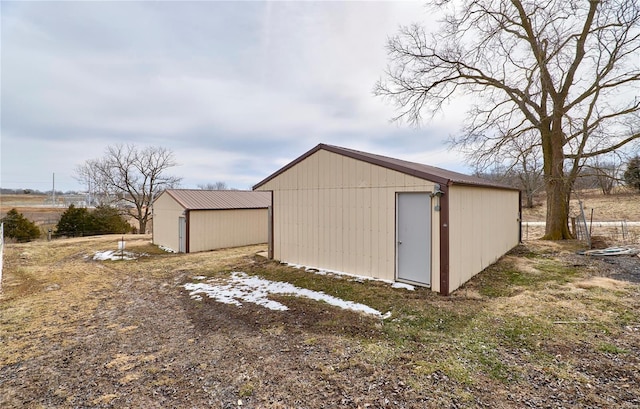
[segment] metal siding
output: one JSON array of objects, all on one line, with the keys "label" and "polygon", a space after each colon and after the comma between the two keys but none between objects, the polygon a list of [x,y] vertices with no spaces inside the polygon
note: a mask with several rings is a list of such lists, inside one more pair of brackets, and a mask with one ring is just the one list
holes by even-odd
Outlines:
[{"label": "metal siding", "polygon": [[364,221],[363,230],[363,247],[362,249],[366,264],[365,267],[365,274],[370,275],[374,275],[373,271],[373,249],[372,236],[373,232],[372,223],[371,198],[371,189],[362,189],[363,197],[363,223]]},{"label": "metal siding", "polygon": [[[308,236],[309,250],[308,248],[309,260],[311,260],[312,265],[317,265],[319,256],[318,247],[319,238],[322,225],[318,223],[319,217],[318,189],[309,191],[308,216],[309,220],[312,220],[313,230],[309,231]],[[312,180],[317,180],[317,166],[312,171],[314,174]]]},{"label": "metal siding", "polygon": [[[369,246],[367,246],[367,250],[365,252],[365,245],[367,238],[371,236],[371,231],[367,229],[365,222],[364,199],[364,191],[369,189],[360,188],[355,191],[356,193],[355,209],[356,213],[356,224],[355,233],[357,238],[355,241],[355,254],[356,260],[362,261],[359,263],[360,270],[357,274],[370,274]],[[358,184],[360,187],[365,184],[364,179],[364,173],[357,166],[357,176]]]},{"label": "metal siding", "polygon": [[[395,191],[422,191],[431,192],[434,183],[327,151],[320,150],[257,188],[274,191],[274,257],[282,261],[389,280],[395,280]],[[290,180],[304,181],[294,187]]]},{"label": "metal siding", "polygon": [[190,252],[196,252],[224,248],[264,243],[268,242],[268,209],[242,209],[240,210],[198,210],[190,212]]},{"label": "metal siding", "polygon": [[461,186],[454,186],[450,188],[449,198],[450,208],[450,273],[449,290],[453,291],[518,244],[518,212],[519,204],[517,191]]},{"label": "metal siding", "polygon": [[345,181],[345,185],[350,186],[344,190],[346,194],[344,205],[347,210],[345,224],[348,230],[347,243],[347,267],[351,272],[358,274],[359,267],[357,263],[356,248],[358,237],[356,232],[357,228],[357,212],[355,207],[356,203],[356,190],[350,182],[356,182],[355,178],[354,165],[350,163],[348,175],[349,179]]},{"label": "metal siding", "polygon": [[162,195],[157,198],[153,205],[153,217],[152,221],[153,227],[153,243],[156,245],[161,245],[172,249],[178,252],[179,246],[179,218],[183,213],[185,209],[173,198],[168,195]]},{"label": "metal siding", "polygon": [[438,198],[433,198],[431,203],[432,207],[432,236],[431,240],[432,250],[431,252],[432,256],[431,275],[432,273],[431,289],[436,292],[440,292],[440,251],[441,239],[440,235],[441,211],[435,211],[434,208],[438,202]]},{"label": "metal siding", "polygon": [[277,260],[282,260],[281,250],[284,246],[283,239],[282,240],[283,225],[286,221],[284,217],[287,205],[284,199],[282,191],[273,191],[272,195],[273,205],[273,246],[273,257]]},{"label": "metal siding", "polygon": [[[388,237],[390,240],[379,240],[380,245],[381,265],[383,267],[379,277],[382,278],[395,279],[395,192],[393,188],[385,187],[379,190],[380,194],[377,212],[381,221],[380,237]],[[389,175],[383,175],[385,181]]]},{"label": "metal siding", "polygon": [[[339,271],[345,271],[346,263],[344,250],[347,244],[344,233],[345,232],[344,228],[345,218],[344,209],[341,202],[342,188],[338,189],[331,189],[335,209],[336,221],[332,227],[334,231],[336,244],[335,252],[330,259],[327,260],[327,263],[331,262],[335,269]],[[337,186],[341,186],[342,180],[340,179]]]}]

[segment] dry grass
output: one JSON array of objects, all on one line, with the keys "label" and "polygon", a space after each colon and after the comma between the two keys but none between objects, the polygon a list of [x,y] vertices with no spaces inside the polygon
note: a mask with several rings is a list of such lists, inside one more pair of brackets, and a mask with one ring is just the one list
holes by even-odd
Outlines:
[{"label": "dry grass", "polygon": [[33,206],[44,205],[51,202],[51,197],[46,195],[20,194],[2,194],[0,197],[0,206],[3,211],[7,208],[18,206]]},{"label": "dry grass", "polygon": [[[247,408],[330,407],[639,407],[640,393],[632,385],[640,383],[640,286],[608,278],[603,264],[575,255],[576,243],[533,242],[512,252],[447,298],[423,289],[412,291],[393,289],[387,284],[311,274],[254,256],[265,247],[257,246],[186,255],[165,253],[150,245],[148,236],[126,236],[127,250],[150,254],[135,261],[94,262],[89,257],[96,251],[115,249],[120,235],[7,245],[5,275],[0,303],[0,381],[4,392],[0,398],[0,407],[237,407],[239,400]],[[180,286],[196,275],[224,277],[237,270],[318,290],[392,313],[391,318],[384,321],[305,299],[277,297],[291,309],[280,313],[249,305],[238,308],[209,300],[193,301]]]},{"label": "dry grass", "polygon": [[[593,220],[598,221],[640,221],[640,194],[630,192],[623,190],[617,193],[606,196],[597,191],[592,190],[578,192],[573,195],[570,212],[573,217],[579,215],[579,205],[578,200],[582,201],[585,214],[587,218],[591,218],[591,209],[593,209]],[[546,208],[543,197],[534,208],[523,208],[523,221],[545,221],[546,215]]]}]

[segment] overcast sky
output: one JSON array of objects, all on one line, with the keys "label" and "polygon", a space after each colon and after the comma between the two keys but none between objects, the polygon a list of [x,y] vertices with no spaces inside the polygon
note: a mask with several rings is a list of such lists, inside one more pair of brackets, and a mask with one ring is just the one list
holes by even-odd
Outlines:
[{"label": "overcast sky", "polygon": [[56,190],[84,190],[73,177],[75,167],[86,160],[101,157],[106,147],[120,143],[161,146],[172,150],[179,165],[170,172],[183,178],[182,187],[195,188],[200,184],[222,181],[235,188],[246,189],[321,142],[405,159],[469,173],[459,153],[447,150],[444,141],[459,129],[461,115],[454,109],[417,129],[390,121],[395,108],[371,92],[387,65],[385,42],[402,25],[428,22],[428,14],[421,2],[114,2],[15,2],[1,1],[1,187],[50,190],[55,172]]}]

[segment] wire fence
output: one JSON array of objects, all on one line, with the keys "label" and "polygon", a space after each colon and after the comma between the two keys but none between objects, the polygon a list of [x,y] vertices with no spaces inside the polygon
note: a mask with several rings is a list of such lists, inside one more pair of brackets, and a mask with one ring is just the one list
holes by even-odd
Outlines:
[{"label": "wire fence", "polygon": [[578,240],[585,241],[588,248],[592,248],[591,231],[591,226],[587,227],[587,220],[584,213],[584,209],[583,205],[581,201],[579,201],[579,206],[580,212],[578,216],[574,219],[572,219],[572,224],[575,235]]},{"label": "wire fence", "polygon": [[[599,221],[593,222],[586,220],[586,227],[581,227],[588,233],[592,239],[602,238],[612,245],[616,244],[623,245],[640,245],[640,222],[630,222],[625,220],[601,222]],[[522,239],[525,241],[536,240],[542,237],[545,232],[545,222],[532,222],[522,221]],[[578,239],[582,239],[586,243],[585,239],[580,237],[577,231],[574,231]],[[580,223],[576,219],[576,229]]]}]

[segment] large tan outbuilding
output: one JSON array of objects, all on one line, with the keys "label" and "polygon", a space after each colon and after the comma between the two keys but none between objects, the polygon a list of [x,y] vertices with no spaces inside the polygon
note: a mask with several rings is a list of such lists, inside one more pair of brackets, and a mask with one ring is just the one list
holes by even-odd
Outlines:
[{"label": "large tan outbuilding", "polygon": [[268,242],[268,214],[271,203],[271,193],[265,192],[222,190],[204,190],[170,189],[162,192],[153,202],[153,243],[167,247],[176,251],[186,253],[264,243]]},{"label": "large tan outbuilding", "polygon": [[517,190],[482,179],[425,165],[325,144],[320,144],[254,186],[254,190],[272,192],[272,226],[270,242],[270,256],[284,262],[386,280],[426,286],[444,295],[449,294],[518,244],[520,240],[520,194]]}]

